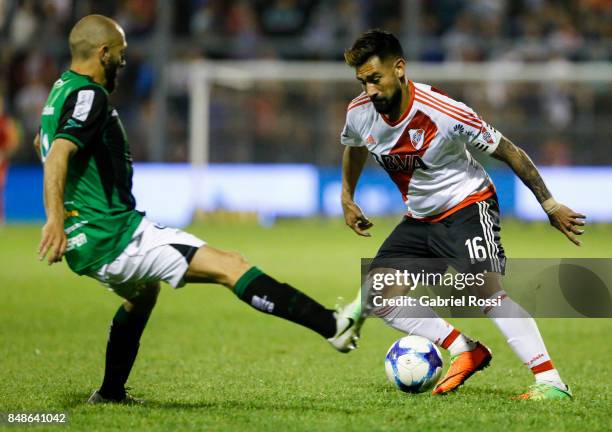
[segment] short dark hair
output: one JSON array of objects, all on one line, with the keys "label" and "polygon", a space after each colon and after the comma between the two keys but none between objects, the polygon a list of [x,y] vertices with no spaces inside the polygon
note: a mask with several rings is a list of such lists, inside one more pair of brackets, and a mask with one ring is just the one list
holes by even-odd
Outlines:
[{"label": "short dark hair", "polygon": [[362,34],[354,43],[351,48],[345,50],[344,55],[345,60],[348,65],[355,68],[361,66],[372,56],[378,56],[383,61],[391,57],[398,58],[404,58],[403,50],[399,41],[392,33],[378,29],[372,29]]}]

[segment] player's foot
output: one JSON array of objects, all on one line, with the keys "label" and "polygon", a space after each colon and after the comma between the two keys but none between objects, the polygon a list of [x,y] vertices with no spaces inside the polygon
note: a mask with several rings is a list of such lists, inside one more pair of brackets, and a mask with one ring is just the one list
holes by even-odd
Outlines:
[{"label": "player's foot", "polygon": [[327,339],[330,344],[337,350],[343,353],[347,353],[357,348],[356,342],[359,338],[359,333],[364,321],[363,318],[354,319],[351,304],[344,307],[338,307],[334,313],[334,317],[336,318],[336,334],[332,337]]},{"label": "player's foot", "polygon": [[570,390],[567,386],[565,390],[551,384],[543,383],[535,383],[529,387],[529,390],[525,393],[512,398],[518,400],[537,400],[535,401],[546,400],[572,399],[574,398]]},{"label": "player's foot", "polygon": [[444,394],[452,391],[456,389],[475,373],[485,368],[489,365],[492,358],[491,351],[485,346],[477,341],[476,346],[473,350],[461,353],[451,359],[451,364],[446,374],[431,393],[436,394]]},{"label": "player's foot", "polygon": [[140,405],[145,404],[143,400],[136,398],[132,396],[126,392],[123,397],[113,398],[106,398],[100,394],[101,393],[97,390],[92,393],[87,402],[89,404],[103,404],[112,403],[128,405]]}]

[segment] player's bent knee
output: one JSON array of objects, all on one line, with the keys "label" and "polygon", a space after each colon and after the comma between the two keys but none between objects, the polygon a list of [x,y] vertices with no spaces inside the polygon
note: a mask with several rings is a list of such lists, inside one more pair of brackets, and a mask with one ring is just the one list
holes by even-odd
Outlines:
[{"label": "player's bent knee", "polygon": [[139,287],[137,295],[124,302],[124,308],[129,311],[130,311],[136,308],[139,309],[151,309],[155,306],[161,287],[160,282],[149,282],[151,283],[146,283]]},{"label": "player's bent knee", "polygon": [[224,260],[226,264],[221,270],[221,274],[222,274],[220,282],[224,285],[229,287],[233,287],[239,278],[248,270],[253,266],[246,260],[242,254],[232,251],[227,252],[224,252],[226,256]]},{"label": "player's bent knee", "polygon": [[221,250],[207,245],[202,247],[197,251],[192,260],[185,278],[186,282],[209,282],[218,283],[232,288],[236,282],[252,265],[238,252]]},{"label": "player's bent knee", "polygon": [[231,262],[231,266],[237,269],[243,269],[248,270],[251,266],[250,264],[242,254],[238,252],[230,251],[232,252],[226,252],[228,255],[228,257]]}]

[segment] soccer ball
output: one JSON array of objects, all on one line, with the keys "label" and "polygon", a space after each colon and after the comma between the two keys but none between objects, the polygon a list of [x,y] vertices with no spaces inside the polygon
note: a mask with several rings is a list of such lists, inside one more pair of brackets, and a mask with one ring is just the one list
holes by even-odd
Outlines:
[{"label": "soccer ball", "polygon": [[396,341],[390,348],[387,353],[385,360],[385,368],[388,379],[392,383],[401,391],[412,393],[418,393],[425,392],[433,388],[440,377],[442,371],[443,365],[441,354],[435,345],[425,338],[418,336],[406,336]]}]

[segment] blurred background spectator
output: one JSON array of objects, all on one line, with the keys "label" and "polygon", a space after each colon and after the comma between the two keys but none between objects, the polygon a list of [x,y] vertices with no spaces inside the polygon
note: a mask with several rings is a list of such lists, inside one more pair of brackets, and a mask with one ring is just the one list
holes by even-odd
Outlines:
[{"label": "blurred background spectator", "polygon": [[[127,67],[113,101],[122,115],[136,160],[186,161],[189,99],[184,91],[156,86],[156,71],[166,62],[197,58],[224,59],[342,60],[343,51],[360,32],[376,26],[395,32],[403,42],[409,61],[442,62],[551,62],[551,66],[569,62],[612,61],[612,2],[607,0],[377,0],[177,0],[170,2],[149,0],[0,0],[0,83],[6,111],[23,126],[25,142],[30,142],[38,127],[39,116],[50,85],[68,65],[67,33],[78,18],[90,13],[102,13],[115,18],[126,30],[129,46]],[[228,88],[214,88],[211,109],[211,162],[312,162],[322,165],[336,165],[339,159],[338,135],[343,123],[346,104],[360,90],[356,84],[313,83],[258,84],[248,91]],[[454,84],[444,86],[448,93],[474,106],[484,117],[533,152],[541,164],[612,164],[612,153],[608,150],[612,133],[610,88],[588,84],[506,85]],[[157,125],[158,87],[167,103],[164,126]],[[163,152],[152,151],[151,130],[163,130]],[[36,160],[30,146],[22,146],[15,158],[23,163]]]},{"label": "blurred background spectator", "polygon": [[17,121],[4,111],[4,104],[0,98],[0,226],[4,225],[5,219],[4,192],[10,159],[17,149],[21,141],[21,136]]}]

